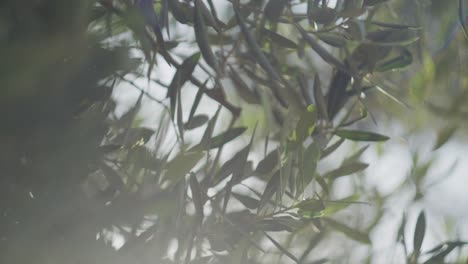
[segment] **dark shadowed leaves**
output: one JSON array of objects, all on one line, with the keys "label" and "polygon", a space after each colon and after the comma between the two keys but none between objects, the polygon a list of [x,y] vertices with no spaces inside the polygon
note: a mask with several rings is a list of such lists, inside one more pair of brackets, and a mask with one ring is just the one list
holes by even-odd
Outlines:
[{"label": "dark shadowed leaves", "polygon": [[260,203],[260,201],[247,195],[232,193],[232,196],[235,198],[245,206],[250,209],[257,209]]},{"label": "dark shadowed leaves", "polygon": [[212,51],[210,45],[208,41],[208,36],[207,29],[204,18],[203,13],[202,5],[205,5],[199,0],[195,0],[195,21],[194,25],[196,40],[202,55],[204,59],[214,70],[218,71],[218,64]]},{"label": "dark shadowed leaves", "polygon": [[189,130],[197,128],[205,124],[209,119],[210,118],[206,115],[200,114],[202,115],[196,115],[191,118],[188,122],[184,124],[184,129]]},{"label": "dark shadowed leaves", "polygon": [[284,9],[288,1],[289,0],[270,0],[266,5],[264,11],[264,16],[270,20],[275,21],[281,16]]},{"label": "dark shadowed leaves", "polygon": [[272,42],[273,43],[279,46],[286,48],[295,49],[297,48],[297,44],[291,40],[273,31],[267,29],[263,29],[263,32],[267,38],[269,38]]},{"label": "dark shadowed leaves", "polygon": [[267,174],[274,170],[278,166],[280,159],[280,155],[279,150],[275,149],[276,150],[271,151],[264,159],[260,161],[256,168],[255,172],[261,175]]},{"label": "dark shadowed leaves", "polygon": [[195,53],[184,61],[178,69],[175,74],[168,88],[167,97],[171,98],[170,99],[171,117],[174,118],[176,103],[178,95],[182,87],[185,83],[191,77],[200,57],[200,53]]},{"label": "dark shadowed leaves", "polygon": [[233,8],[239,25],[242,33],[250,49],[260,65],[268,74],[273,80],[280,80],[281,78],[270,63],[265,55],[257,43],[254,36],[252,34],[245,23],[237,8]]}]

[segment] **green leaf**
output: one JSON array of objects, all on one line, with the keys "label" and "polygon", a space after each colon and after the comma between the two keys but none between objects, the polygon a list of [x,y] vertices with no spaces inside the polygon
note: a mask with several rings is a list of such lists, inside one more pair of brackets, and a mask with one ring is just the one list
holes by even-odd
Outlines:
[{"label": "green leaf", "polygon": [[[279,243],[270,236],[265,232],[264,233],[264,234],[279,250],[284,254],[294,261],[294,262],[299,263],[301,262],[291,253],[287,250]],[[272,0],[274,1],[276,0]]]},{"label": "green leaf", "polygon": [[337,14],[336,10],[326,6],[327,5],[319,7],[316,0],[308,0],[307,10],[307,14],[309,21],[310,24],[313,24],[315,22],[319,24],[329,24],[333,22],[336,18]]},{"label": "green leaf", "polygon": [[234,197],[246,207],[253,210],[258,208],[260,201],[256,199],[249,196],[235,193],[232,193],[233,198]]},{"label": "green leaf", "polygon": [[264,14],[266,18],[272,21],[277,21],[278,19],[282,14],[283,10],[288,2],[288,0],[270,0],[266,5],[264,10]]},{"label": "green leaf", "polygon": [[344,138],[340,138],[339,140],[334,143],[333,144],[322,151],[321,159],[325,158],[326,157],[331,154],[340,147],[345,140]]},{"label": "green leaf", "polygon": [[424,211],[421,211],[421,212],[418,217],[414,233],[413,246],[413,253],[416,258],[417,259],[421,251],[422,242],[423,242],[426,230],[426,220]]},{"label": "green leaf", "polygon": [[108,154],[116,151],[121,149],[122,147],[122,145],[116,144],[106,144],[108,145],[103,145],[98,147],[98,151],[103,154]]},{"label": "green leaf", "polygon": [[331,171],[327,173],[323,176],[324,178],[333,179],[333,180],[337,178],[355,173],[361,171],[365,169],[370,165],[366,163],[357,162],[352,163],[344,164],[341,167],[335,170]]},{"label": "green leaf", "polygon": [[368,6],[372,6],[384,3],[385,2],[390,0],[364,0],[364,5]]},{"label": "green leaf", "polygon": [[358,150],[343,161],[343,164],[349,164],[358,161],[359,159],[365,151],[366,150],[368,149],[369,145],[366,145]]},{"label": "green leaf", "polygon": [[378,72],[381,72],[390,71],[403,68],[410,65],[413,61],[413,57],[410,51],[406,49],[403,49],[400,55],[396,57],[377,63],[375,70]]},{"label": "green leaf", "polygon": [[187,175],[190,171],[200,160],[204,156],[204,152],[188,152],[186,153],[181,153],[172,160],[167,163],[165,177],[163,178],[163,182],[169,180],[172,185],[176,184]]},{"label": "green leaf", "polygon": [[465,18],[466,18],[464,14],[464,0],[459,0],[458,15],[459,21],[462,27],[462,29],[464,33],[465,38],[468,40],[468,29],[466,25],[465,24]]},{"label": "green leaf", "polygon": [[268,60],[267,58],[257,43],[254,37],[248,28],[239,12],[235,6],[234,10],[239,26],[244,37],[249,47],[260,66],[267,72],[271,79],[278,81],[281,79],[280,77]]},{"label": "green leaf", "polygon": [[317,117],[317,113],[315,110],[315,106],[310,104],[306,111],[303,111],[297,124],[295,132],[295,138],[298,142],[302,142],[308,137],[312,134],[313,130],[314,130]]},{"label": "green leaf", "polygon": [[262,195],[258,209],[258,211],[261,211],[264,207],[270,200],[275,193],[279,190],[281,181],[280,174],[280,170],[277,170],[276,172],[271,178],[268,182]]},{"label": "green leaf", "polygon": [[181,141],[182,142],[184,142],[184,128],[183,117],[182,102],[181,93],[180,90],[177,94],[177,103],[178,101],[177,108],[177,117],[176,115],[177,123],[177,128],[178,128]]},{"label": "green leaf", "polygon": [[206,89],[206,85],[209,79],[207,79],[202,85],[198,90],[192,105],[191,110],[189,115],[189,119],[190,121],[193,117],[197,109],[203,95]]},{"label": "green leaf", "polygon": [[348,237],[356,241],[366,244],[371,244],[371,241],[368,234],[352,228],[344,224],[338,222],[330,218],[324,218],[325,222],[333,229],[342,233]]},{"label": "green leaf", "polygon": [[192,23],[193,21],[193,11],[190,5],[186,4],[186,3],[173,0],[169,0],[168,2],[168,6],[171,11],[171,13],[175,19],[179,22],[183,24]]},{"label": "green leaf", "polygon": [[445,257],[452,252],[455,248],[460,247],[464,247],[462,246],[468,245],[468,242],[462,241],[449,241],[441,244],[428,251],[426,254],[434,254],[431,258],[427,260],[424,264],[434,264],[445,263]]},{"label": "green leaf", "polygon": [[210,140],[211,144],[210,145],[210,149],[217,148],[221,147],[222,146],[228,142],[238,137],[244,133],[247,129],[247,127],[236,127],[238,128],[233,128],[218,135],[214,137]]},{"label": "green leaf", "polygon": [[343,138],[355,141],[375,141],[379,142],[388,140],[390,138],[389,137],[375,133],[362,131],[351,130],[339,129],[334,132],[334,134],[342,138]]},{"label": "green leaf", "polygon": [[201,187],[194,173],[191,173],[190,180],[190,186],[192,194],[193,201],[195,206],[196,214],[197,214],[198,222],[201,224],[203,220],[204,214],[203,209],[204,205],[204,201],[203,197],[204,193],[202,192]]},{"label": "green leaf", "polygon": [[403,214],[402,220],[398,230],[397,237],[397,242],[402,242],[402,243],[406,249],[405,233],[406,223],[406,216],[407,215]]},{"label": "green leaf", "polygon": [[348,207],[349,206],[356,203],[359,200],[360,196],[358,193],[352,195],[339,200],[331,201],[327,202],[326,208],[322,211],[322,215],[325,216],[329,216]]},{"label": "green leaf", "polygon": [[274,149],[276,150],[271,151],[264,159],[259,162],[256,168],[255,173],[262,175],[268,174],[276,168],[278,167],[278,164],[280,160],[280,154],[278,149]]},{"label": "green leaf", "polygon": [[310,182],[313,178],[315,174],[318,161],[319,161],[321,153],[320,149],[316,142],[312,142],[305,150],[303,156],[303,169],[304,177],[307,179],[306,184]]},{"label": "green leaf", "polygon": [[263,29],[263,32],[271,41],[279,46],[286,48],[295,49],[298,47],[296,43],[289,39],[273,31],[267,29]]},{"label": "green leaf", "polygon": [[436,150],[442,146],[446,143],[447,143],[449,139],[453,136],[457,129],[457,126],[448,126],[441,130],[438,134],[435,146],[434,146],[433,150]]},{"label": "green leaf", "polygon": [[317,33],[318,38],[329,45],[333,46],[334,47],[341,48],[346,46],[346,40],[342,35],[332,32],[324,32],[320,33]]},{"label": "green leaf", "polygon": [[390,28],[392,29],[387,29],[369,32],[366,37],[369,43],[376,45],[385,46],[405,46],[413,43],[419,39],[419,37],[415,30],[407,29],[398,29]]},{"label": "green leaf", "polygon": [[252,91],[250,89],[248,86],[238,74],[232,67],[233,66],[229,65],[230,69],[229,73],[232,81],[236,88],[236,91],[241,98],[246,102],[250,104],[260,104],[261,102],[259,96]]},{"label": "green leaf", "polygon": [[295,205],[294,208],[300,209],[300,210],[308,212],[319,212],[325,209],[325,205],[323,201],[320,199],[311,198],[304,200]]},{"label": "green leaf", "polygon": [[311,47],[324,61],[340,70],[341,70],[347,73],[349,70],[342,62],[331,54],[324,48],[319,44],[318,44],[316,40],[307,33],[300,25],[296,24],[296,28],[297,28],[304,39]]},{"label": "green leaf", "polygon": [[315,102],[317,106],[318,111],[318,115],[322,118],[327,121],[329,121],[326,100],[324,96],[322,91],[320,79],[318,74],[316,74],[314,80],[314,85],[313,90]]},{"label": "green leaf", "polygon": [[204,18],[203,14],[202,5],[205,5],[199,0],[195,0],[195,10],[194,23],[195,35],[197,43],[200,49],[200,51],[204,59],[215,71],[219,70],[218,64],[212,51],[210,45],[208,41],[208,36],[207,29]]},{"label": "green leaf", "polygon": [[201,114],[203,115],[196,115],[191,118],[188,122],[184,124],[184,128],[187,130],[189,130],[197,128],[203,125],[207,122],[208,122],[209,118],[207,115]]},{"label": "green leaf", "polygon": [[177,98],[180,91],[182,87],[186,82],[186,81],[190,79],[195,68],[198,63],[201,54],[197,52],[192,55],[186,59],[184,61],[180,66],[176,72],[168,88],[167,97],[171,98],[170,99],[171,117],[174,118],[176,103]]}]

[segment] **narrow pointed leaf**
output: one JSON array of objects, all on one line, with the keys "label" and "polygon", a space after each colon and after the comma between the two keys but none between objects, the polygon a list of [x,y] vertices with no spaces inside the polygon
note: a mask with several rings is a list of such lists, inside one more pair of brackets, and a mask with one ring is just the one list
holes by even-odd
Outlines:
[{"label": "narrow pointed leaf", "polygon": [[391,71],[403,68],[410,65],[413,61],[413,57],[411,53],[406,49],[402,50],[402,54],[398,56],[391,59],[380,62],[376,65],[375,71],[380,72]]},{"label": "narrow pointed leaf", "polygon": [[248,208],[253,210],[258,208],[260,201],[256,199],[249,196],[235,193],[232,193],[233,198],[234,197],[245,206]]},{"label": "narrow pointed leaf", "polygon": [[254,37],[248,28],[238,10],[234,8],[235,15],[242,33],[250,49],[256,58],[261,67],[266,71],[270,78],[277,81],[281,79],[277,72],[276,72],[259,46],[256,41]]},{"label": "narrow pointed leaf", "polygon": [[211,149],[216,148],[218,148],[222,146],[228,142],[238,137],[244,133],[247,129],[246,127],[236,127],[238,128],[233,128],[218,135],[214,137],[209,141],[211,142],[210,147]]},{"label": "narrow pointed leaf", "polygon": [[371,241],[368,234],[352,228],[344,224],[338,222],[330,218],[324,218],[327,224],[333,229],[342,233],[348,237],[356,241],[366,244],[371,244]]},{"label": "narrow pointed leaf", "polygon": [[329,120],[326,101],[322,91],[320,79],[318,74],[316,74],[314,80],[314,84],[313,91],[315,102],[317,106],[317,110],[320,117],[327,121]]},{"label": "narrow pointed leaf", "polygon": [[201,189],[201,187],[197,179],[195,174],[192,173],[190,177],[190,181],[189,182],[192,194],[193,201],[194,203],[197,216],[199,222],[200,224],[203,220],[204,214],[203,210],[204,204],[203,193]]},{"label": "narrow pointed leaf", "polygon": [[360,131],[354,130],[349,130],[341,129],[335,131],[334,134],[342,138],[343,138],[355,141],[375,141],[379,142],[388,140],[390,138],[389,137],[375,133],[371,132]]},{"label": "narrow pointed leaf", "polygon": [[258,206],[258,211],[261,211],[263,208],[270,200],[273,196],[279,189],[280,185],[280,170],[277,170],[277,171],[271,178],[267,184],[261,198],[259,208]]},{"label": "narrow pointed leaf", "polygon": [[218,64],[212,51],[210,45],[208,41],[208,36],[207,29],[204,18],[203,14],[202,5],[205,5],[199,0],[195,0],[195,14],[194,18],[195,22],[194,24],[195,34],[196,40],[199,47],[201,53],[206,62],[216,71],[218,71]]},{"label": "narrow pointed leaf", "polygon": [[180,66],[176,72],[168,88],[167,97],[170,97],[171,113],[172,118],[174,118],[175,109],[177,98],[181,88],[192,75],[200,57],[200,53],[195,53],[186,59]]},{"label": "narrow pointed leaf", "polygon": [[166,167],[167,170],[164,179],[165,181],[170,180],[172,184],[176,184],[187,175],[200,160],[204,156],[204,152],[190,152],[186,153],[181,153],[168,163]]},{"label": "narrow pointed leaf", "polygon": [[258,174],[262,175],[267,174],[274,170],[278,165],[278,163],[280,159],[279,153],[277,149],[271,151],[264,159],[259,162],[255,171]]},{"label": "narrow pointed leaf", "polygon": [[323,176],[324,178],[335,179],[344,176],[359,172],[365,169],[370,165],[366,163],[356,162],[353,163],[343,164],[341,167],[335,170],[329,172]]},{"label": "narrow pointed leaf", "polygon": [[202,115],[196,115],[191,118],[188,122],[184,124],[184,129],[189,130],[197,128],[205,124],[209,119],[210,118],[206,115],[200,114]]},{"label": "narrow pointed leaf", "polygon": [[421,249],[422,243],[424,239],[426,230],[426,220],[424,211],[422,211],[419,215],[417,221],[414,233],[413,246],[413,251],[416,256],[419,256]]},{"label": "narrow pointed leaf", "polygon": [[296,43],[289,39],[273,31],[267,29],[263,29],[263,31],[265,34],[273,43],[285,48],[296,49],[298,47]]}]

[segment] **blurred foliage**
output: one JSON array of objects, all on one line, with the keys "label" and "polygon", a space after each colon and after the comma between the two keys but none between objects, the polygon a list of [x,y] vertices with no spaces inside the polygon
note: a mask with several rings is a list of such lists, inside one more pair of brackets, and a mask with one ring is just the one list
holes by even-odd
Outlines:
[{"label": "blurred foliage", "polygon": [[[434,149],[442,147],[457,131],[465,128],[467,89],[467,45],[462,26],[466,24],[463,1],[319,0],[218,1],[140,0],[45,1],[3,1],[0,5],[0,52],[4,62],[0,69],[1,146],[0,163],[3,170],[0,186],[0,259],[2,263],[354,263],[375,263],[372,234],[386,214],[386,206],[406,188],[414,188],[412,203],[416,203],[434,183],[428,183],[427,175],[434,160],[425,161],[415,153],[411,170],[406,180],[390,194],[383,194],[366,186],[363,173],[369,165],[361,158],[370,145],[347,151],[343,161],[337,155],[345,142],[365,142],[380,147],[390,138],[387,131],[374,131],[372,124],[387,120],[408,122],[409,133],[430,127],[440,130]],[[403,252],[396,263],[445,263],[451,259],[461,263],[466,242],[455,237],[427,251],[422,245],[429,232],[427,215],[422,210],[414,225],[407,225],[405,215],[397,234],[379,239],[394,239]],[[121,114],[117,114],[117,104],[111,95],[116,86],[135,87],[140,94],[134,105]],[[156,102],[163,110],[153,127],[143,126],[139,115],[146,99]],[[167,85],[158,74],[167,66],[175,72]],[[197,89],[189,105],[182,99],[189,86]],[[200,113],[201,102],[209,97],[211,113]],[[163,99],[151,93],[149,86],[158,86],[166,94]],[[427,125],[427,110],[439,117],[439,122]],[[221,1],[227,10],[218,8]]]}]

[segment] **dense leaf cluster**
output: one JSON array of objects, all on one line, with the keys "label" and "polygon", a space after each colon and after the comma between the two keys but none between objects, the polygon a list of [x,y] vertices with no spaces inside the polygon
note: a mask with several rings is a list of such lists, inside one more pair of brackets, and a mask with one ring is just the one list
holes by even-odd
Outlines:
[{"label": "dense leaf cluster", "polygon": [[[347,141],[384,142],[390,138],[373,131],[358,129],[356,123],[373,115],[365,100],[375,91],[404,105],[381,86],[381,76],[405,68],[414,62],[412,45],[421,37],[420,27],[375,19],[375,15],[388,0],[338,0],[334,5],[324,0],[227,1],[229,17],[221,19],[214,1],[143,0],[56,1],[36,1],[31,7],[10,0],[1,5],[2,11],[0,53],[7,62],[0,71],[0,110],[2,114],[0,163],[3,169],[0,190],[2,260],[6,263],[226,263],[340,263],[341,254],[324,255],[316,248],[323,246],[339,249],[330,238],[336,232],[368,247],[372,244],[370,234],[383,215],[382,208],[357,226],[338,216],[341,212],[369,205],[367,201],[382,203],[385,198],[366,193],[357,182],[348,196],[337,195],[336,182],[359,174],[369,166],[360,158],[368,146],[360,148],[340,162],[335,162],[325,171],[317,169]],[[397,240],[403,244],[408,263],[441,263],[452,250],[466,244],[461,241],[448,241],[428,252],[420,252],[427,224],[422,212],[416,223],[411,253],[404,237],[406,224],[402,223]],[[109,96],[117,84],[137,87],[141,92],[136,104],[119,117],[115,115],[115,103]],[[165,111],[155,129],[138,125],[138,115],[145,97],[162,104]],[[262,108],[269,125],[264,129],[242,125],[245,106]],[[183,56],[176,48],[184,42],[172,39],[183,24],[193,32],[196,52]],[[164,101],[129,80],[128,76],[135,76],[167,89]],[[171,82],[165,86],[154,73],[163,62],[175,70]],[[213,114],[198,113],[204,96],[213,102]],[[198,90],[189,106],[182,98],[187,85]],[[254,162],[254,149],[265,144],[260,162]],[[242,137],[250,139],[236,152],[231,146]],[[111,246],[117,235],[122,240],[117,251]],[[231,123],[222,122],[224,109],[231,115]],[[170,136],[177,138],[174,148],[167,148]],[[199,137],[191,136],[194,130],[202,131]]]}]

